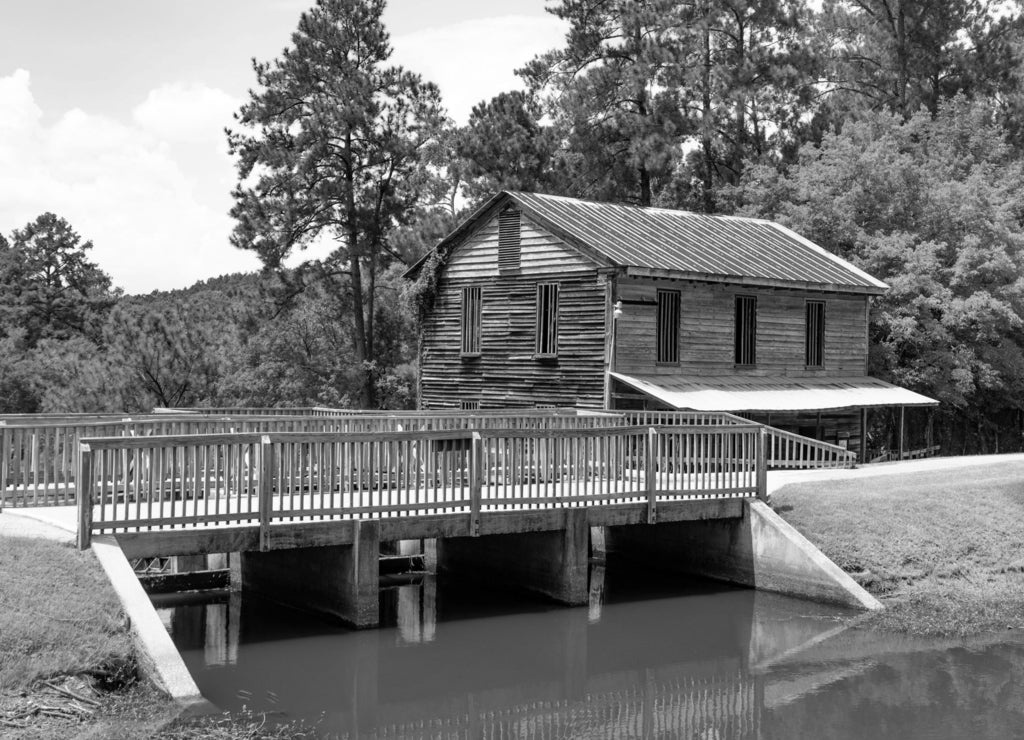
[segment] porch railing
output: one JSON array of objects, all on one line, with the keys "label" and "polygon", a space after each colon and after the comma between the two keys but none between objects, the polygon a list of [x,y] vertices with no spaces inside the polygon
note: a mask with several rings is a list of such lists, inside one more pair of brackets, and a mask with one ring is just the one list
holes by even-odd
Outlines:
[{"label": "porch railing", "polygon": [[844,447],[771,427],[766,427],[768,436],[767,455],[767,464],[770,469],[850,468],[855,464],[857,459],[856,453]]}]

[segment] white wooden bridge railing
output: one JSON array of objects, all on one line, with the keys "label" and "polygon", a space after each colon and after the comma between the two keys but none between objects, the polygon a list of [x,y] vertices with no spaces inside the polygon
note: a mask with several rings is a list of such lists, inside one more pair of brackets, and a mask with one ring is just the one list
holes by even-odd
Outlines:
[{"label": "white wooden bridge railing", "polygon": [[226,434],[83,439],[80,452],[79,545],[86,548],[93,533],[258,523],[264,544],[272,523],[468,513],[474,533],[482,512],[644,503],[651,521],[659,501],[765,496],[765,433],[760,425],[744,425],[527,430],[431,431],[427,432]]},{"label": "white wooden bridge railing", "polygon": [[[738,427],[752,423],[732,414],[704,412],[640,411],[616,412],[524,409],[486,412],[346,412],[340,415],[247,415],[221,417],[214,414],[169,413],[126,417],[55,417],[9,416],[0,421],[0,505],[23,506],[73,505],[76,501],[76,481],[79,464],[79,441],[88,437],[145,437],[170,435],[297,432],[336,432],[359,433],[511,429],[532,430],[613,428],[627,426],[685,426]],[[849,467],[855,460],[854,453],[837,446],[769,427],[768,468]]]},{"label": "white wooden bridge railing", "polygon": [[547,429],[552,428],[591,428],[624,423],[619,415],[599,412],[580,414],[558,411],[530,410],[532,412],[467,414],[401,412],[360,414],[352,413],[336,416],[315,415],[225,416],[177,413],[112,417],[103,420],[51,417],[40,420],[30,415],[0,419],[0,506],[49,506],[72,505],[76,502],[76,483],[80,440],[89,437],[138,437],[171,435],[264,432],[390,432],[414,430],[461,430],[481,428]]}]

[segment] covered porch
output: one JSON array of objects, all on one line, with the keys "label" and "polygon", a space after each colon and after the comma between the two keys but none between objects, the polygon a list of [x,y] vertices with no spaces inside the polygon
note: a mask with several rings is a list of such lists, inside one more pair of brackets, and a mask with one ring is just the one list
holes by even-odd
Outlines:
[{"label": "covered porch", "polygon": [[[611,372],[611,409],[662,409],[733,413],[772,427],[836,445],[855,452],[860,463],[872,460],[868,437],[871,421],[869,415],[872,411],[896,411],[898,417],[896,437],[892,451],[892,458],[903,459],[907,453],[907,409],[931,409],[938,405],[937,400],[869,376],[842,377],[737,376],[713,377],[673,375],[629,375]],[[924,431],[925,449],[931,446],[927,420]]]}]

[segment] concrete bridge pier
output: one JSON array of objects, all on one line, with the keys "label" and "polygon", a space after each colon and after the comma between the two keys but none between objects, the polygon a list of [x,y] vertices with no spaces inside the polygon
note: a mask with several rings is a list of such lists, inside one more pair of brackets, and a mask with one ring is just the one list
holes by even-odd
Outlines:
[{"label": "concrete bridge pier", "polygon": [[566,605],[586,605],[589,601],[588,578],[590,529],[587,509],[565,509],[563,529],[505,534],[490,534],[477,537],[456,537],[437,540],[437,569],[461,578],[493,581],[498,578],[504,584],[540,593]]},{"label": "concrete bridge pier", "polygon": [[249,551],[240,554],[239,572],[242,592],[251,591],[281,603],[292,604],[302,609],[338,619],[356,628],[376,627],[379,622],[379,595],[380,525],[378,521],[357,521],[352,544],[275,550],[264,552]]}]

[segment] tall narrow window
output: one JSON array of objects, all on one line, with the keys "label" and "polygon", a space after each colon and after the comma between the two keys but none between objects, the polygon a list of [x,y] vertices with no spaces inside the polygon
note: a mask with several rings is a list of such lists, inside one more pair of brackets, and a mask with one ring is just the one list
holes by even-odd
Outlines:
[{"label": "tall narrow window", "polygon": [[498,261],[499,273],[514,272],[520,270],[521,238],[521,214],[519,210],[510,208],[502,212],[499,217]]},{"label": "tall narrow window", "polygon": [[757,298],[752,296],[736,296],[735,301],[735,363],[739,365],[754,365],[756,361],[756,312]]},{"label": "tall narrow window", "polygon": [[537,285],[537,299],[535,352],[537,356],[546,357],[552,357],[557,356],[558,329],[558,307],[559,285],[555,283],[543,283]]},{"label": "tall narrow window", "polygon": [[462,288],[461,321],[461,355],[468,357],[479,356],[481,341],[481,307],[482,295],[480,286],[471,286]]},{"label": "tall narrow window", "polygon": [[679,357],[680,291],[657,290],[657,363],[679,363]]},{"label": "tall narrow window", "polygon": [[805,364],[810,367],[823,367],[824,349],[825,304],[823,301],[806,301],[806,321],[805,334],[806,338],[805,349]]}]

